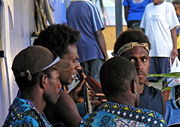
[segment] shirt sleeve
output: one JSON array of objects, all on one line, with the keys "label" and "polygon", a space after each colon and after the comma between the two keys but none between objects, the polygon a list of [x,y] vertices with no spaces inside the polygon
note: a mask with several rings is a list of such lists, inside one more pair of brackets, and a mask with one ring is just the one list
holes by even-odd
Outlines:
[{"label": "shirt sleeve", "polygon": [[92,22],[93,30],[94,32],[104,29],[105,27],[102,20],[100,16],[100,14],[96,6],[92,6],[91,11]]},{"label": "shirt sleeve", "polygon": [[169,7],[167,7],[167,14],[166,12],[167,16],[167,21],[169,25],[169,28],[172,29],[177,26],[179,25],[179,23],[175,10],[174,6],[170,3],[169,2]]}]

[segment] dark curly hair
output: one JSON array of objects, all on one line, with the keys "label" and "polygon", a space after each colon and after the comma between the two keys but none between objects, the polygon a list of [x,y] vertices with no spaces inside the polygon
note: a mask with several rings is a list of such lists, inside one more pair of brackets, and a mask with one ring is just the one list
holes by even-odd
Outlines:
[{"label": "dark curly hair", "polygon": [[57,24],[56,24],[48,27],[48,28],[41,32],[37,39],[35,39],[34,44],[35,45],[39,45],[43,46],[47,48],[56,55],[60,56],[62,59],[64,55],[68,53],[67,47],[70,45],[76,44],[80,37],[80,32],[75,30],[68,26],[64,24],[63,25]]},{"label": "dark curly hair", "polygon": [[114,54],[116,54],[121,47],[126,44],[132,42],[144,43],[148,43],[149,50],[151,46],[147,36],[140,30],[136,29],[128,29],[128,30],[121,33],[117,39],[114,45]]}]

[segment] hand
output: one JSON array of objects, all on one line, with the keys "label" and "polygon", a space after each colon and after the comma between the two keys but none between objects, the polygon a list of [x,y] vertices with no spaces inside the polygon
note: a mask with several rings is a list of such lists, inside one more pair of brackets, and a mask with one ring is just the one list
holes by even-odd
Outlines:
[{"label": "hand", "polygon": [[172,52],[171,53],[171,57],[172,63],[174,61],[175,57],[179,56],[178,55],[178,52],[176,48],[173,48]]},{"label": "hand", "polygon": [[69,94],[76,103],[80,103],[84,101],[83,96],[82,98],[82,93],[83,85],[85,81],[86,80],[83,80],[79,83],[78,84],[74,89],[73,88]]}]

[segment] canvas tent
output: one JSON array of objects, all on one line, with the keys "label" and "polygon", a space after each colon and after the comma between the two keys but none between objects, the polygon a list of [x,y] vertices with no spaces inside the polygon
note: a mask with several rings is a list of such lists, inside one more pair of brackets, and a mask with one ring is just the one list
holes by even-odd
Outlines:
[{"label": "canvas tent", "polygon": [[[16,95],[18,89],[16,83],[14,82],[14,78],[11,69],[12,61],[15,55],[22,49],[30,45],[30,38],[31,34],[34,30],[33,9],[33,1],[31,0],[0,0],[0,31],[1,29],[0,36],[0,48],[1,52],[0,63],[0,126],[2,126],[7,114],[9,106],[12,102]],[[3,53],[4,51],[4,55],[3,57]]]}]

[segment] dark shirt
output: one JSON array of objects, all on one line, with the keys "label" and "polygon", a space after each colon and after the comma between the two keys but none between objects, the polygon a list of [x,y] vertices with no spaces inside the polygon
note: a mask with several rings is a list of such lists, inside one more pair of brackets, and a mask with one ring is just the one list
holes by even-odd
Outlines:
[{"label": "dark shirt", "polygon": [[145,87],[144,86],[144,90],[143,94],[140,95],[140,99],[139,106],[140,108],[144,108],[153,110],[163,115],[164,115],[163,108],[163,99],[161,91],[153,87],[150,87],[146,85],[144,85]]}]

